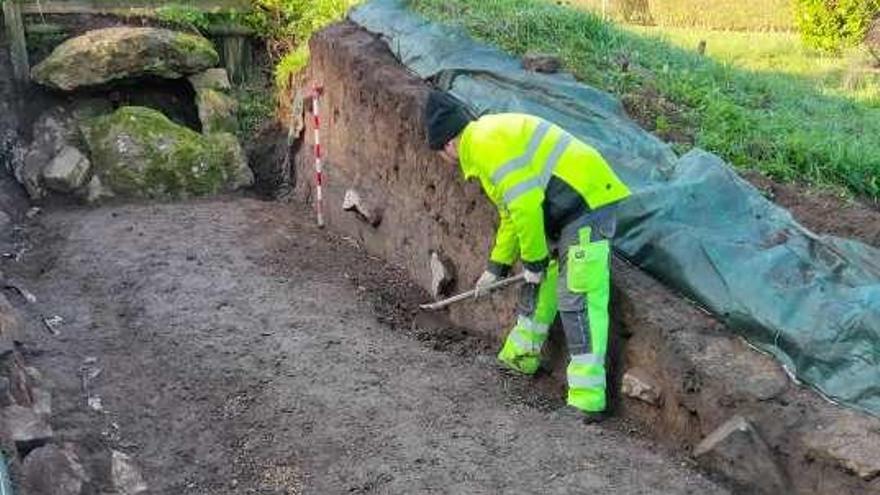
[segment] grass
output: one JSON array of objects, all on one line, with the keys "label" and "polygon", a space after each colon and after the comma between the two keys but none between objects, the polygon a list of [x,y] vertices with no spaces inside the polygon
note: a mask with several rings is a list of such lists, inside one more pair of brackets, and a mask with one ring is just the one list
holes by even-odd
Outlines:
[{"label": "grass", "polygon": [[[618,95],[635,119],[683,151],[694,145],[716,152],[741,169],[759,171],[777,180],[832,188],[877,201],[880,197],[880,102],[877,75],[857,66],[863,59],[856,52],[841,59],[832,59],[801,50],[792,35],[764,33],[703,32],[650,28],[622,28],[604,22],[591,13],[539,0],[413,0],[413,6],[429,18],[462,27],[474,37],[495,44],[518,56],[530,50],[556,54],[579,80]],[[707,56],[700,56],[695,49],[699,39],[707,40]]]},{"label": "grass", "polygon": [[567,0],[561,3],[601,13],[604,7],[607,15],[617,20],[644,23],[667,27],[695,27],[713,29],[736,30],[789,31],[794,29],[794,19],[791,0],[765,0],[761,2],[737,0]]},{"label": "grass", "polygon": [[639,35],[658,38],[665,43],[688,50],[695,49],[701,40],[707,43],[706,55],[715,61],[741,69],[762,73],[796,76],[823,93],[833,94],[875,107],[880,106],[880,73],[870,70],[868,58],[863,51],[853,50],[839,56],[818,53],[803,46],[797,34],[785,32],[738,32],[697,29],[642,27],[630,26],[624,29]]}]

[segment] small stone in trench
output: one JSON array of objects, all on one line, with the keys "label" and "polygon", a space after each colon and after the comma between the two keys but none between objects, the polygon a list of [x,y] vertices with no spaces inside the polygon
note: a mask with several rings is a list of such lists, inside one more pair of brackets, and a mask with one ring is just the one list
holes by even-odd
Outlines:
[{"label": "small stone in trench", "polygon": [[71,193],[85,184],[85,180],[91,168],[91,164],[88,159],[78,150],[71,146],[64,146],[60,151],[57,156],[48,163],[42,171],[43,181],[47,188],[62,193]]},{"label": "small stone in trench", "polygon": [[101,397],[92,395],[87,398],[87,403],[89,408],[97,412],[103,412],[104,410],[102,401]]},{"label": "small stone in trench", "polygon": [[640,368],[634,368],[625,372],[622,381],[622,390],[623,394],[629,397],[634,398],[655,406],[660,405],[662,400],[662,388],[651,378],[649,374]]},{"label": "small stone in trench", "polygon": [[28,303],[36,303],[37,299],[35,295],[28,290],[21,286],[16,284],[7,284],[6,288],[14,290],[20,294]]},{"label": "small stone in trench", "polygon": [[55,316],[43,318],[43,322],[46,327],[51,334],[56,336],[60,335],[60,328],[64,321],[61,316],[55,315]]},{"label": "small stone in trench", "polygon": [[381,222],[381,215],[375,210],[366,205],[360,194],[355,189],[348,189],[345,194],[342,207],[344,211],[351,211],[357,213],[360,218],[376,228]]},{"label": "small stone in trench", "polygon": [[437,299],[449,293],[452,287],[455,278],[452,270],[449,266],[449,262],[436,252],[432,250],[430,259],[431,277],[431,282],[430,289],[432,297]]},{"label": "small stone in trench", "polygon": [[149,489],[140,471],[134,463],[130,456],[124,453],[114,450],[112,453],[112,463],[111,468],[113,483],[117,492],[122,495],[134,495],[142,493]]}]

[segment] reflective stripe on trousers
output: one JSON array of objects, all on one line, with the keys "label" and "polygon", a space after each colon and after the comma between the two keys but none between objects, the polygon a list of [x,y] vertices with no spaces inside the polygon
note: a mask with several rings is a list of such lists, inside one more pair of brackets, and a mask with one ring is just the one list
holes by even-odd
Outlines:
[{"label": "reflective stripe on trousers", "polygon": [[525,352],[540,354],[541,348],[547,338],[549,330],[549,325],[536,322],[529,317],[520,315],[516,325],[509,337],[519,348]]}]

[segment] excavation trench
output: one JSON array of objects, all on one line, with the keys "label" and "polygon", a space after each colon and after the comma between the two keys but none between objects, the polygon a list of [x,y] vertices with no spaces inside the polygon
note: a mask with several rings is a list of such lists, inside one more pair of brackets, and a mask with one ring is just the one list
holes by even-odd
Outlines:
[{"label": "excavation trench", "polygon": [[[621,260],[614,261],[613,324],[613,390],[626,390],[613,398],[615,413],[640,423],[652,437],[681,452],[695,455],[702,465],[752,493],[880,493],[880,440],[877,433],[880,420],[832,405],[813,392],[795,384],[772,359],[755,351],[711,316]],[[465,183],[456,169],[439,161],[426,147],[420,117],[429,86],[403,68],[380,40],[351,22],[337,24],[317,34],[311,42],[311,63],[303,77],[301,94],[308,94],[315,83],[323,85],[321,141],[326,152],[325,213],[329,225],[353,238],[370,252],[405,270],[424,289],[431,287],[431,256],[436,253],[449,264],[456,280],[448,289],[453,292],[468,289],[484,267],[496,224],[496,214],[476,183]],[[512,323],[514,296],[511,291],[482,301],[459,304],[440,314],[420,319],[439,332],[460,326],[498,343]],[[296,196],[306,201],[313,201],[313,129],[309,123],[295,160]],[[550,373],[536,379],[536,385],[562,392],[563,364],[558,328],[546,357]],[[348,211],[342,207],[354,190],[361,201],[361,213]]]}]

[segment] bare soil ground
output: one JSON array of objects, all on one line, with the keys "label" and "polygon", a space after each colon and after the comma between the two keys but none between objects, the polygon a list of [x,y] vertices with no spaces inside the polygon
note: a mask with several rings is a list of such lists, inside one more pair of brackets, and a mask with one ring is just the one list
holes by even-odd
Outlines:
[{"label": "bare soil ground", "polygon": [[776,203],[789,210],[798,221],[817,233],[834,235],[839,237],[855,239],[875,247],[880,247],[880,205],[867,200],[843,198],[830,192],[816,190],[796,184],[783,184],[756,173],[744,173],[744,177]]},{"label": "bare soil ground", "polygon": [[[108,462],[109,447],[129,453],[142,468],[153,494],[536,493],[714,494],[727,492],[683,462],[626,433],[620,423],[587,426],[557,413],[562,401],[539,382],[499,373],[487,358],[493,346],[459,330],[427,331],[412,324],[411,305],[424,296],[396,271],[367,256],[348,240],[313,228],[300,207],[236,198],[171,204],[112,206],[96,209],[58,208],[48,210],[24,231],[29,249],[19,262],[4,260],[4,272],[25,282],[39,300],[25,309],[30,333],[25,348],[28,360],[54,383],[53,423],[60,441],[74,441],[92,474]],[[104,413],[87,408],[79,372],[88,357],[102,370],[90,391],[102,399]],[[46,332],[39,318],[56,314],[65,319],[59,336]],[[110,480],[93,475],[93,493],[108,491]]]}]

